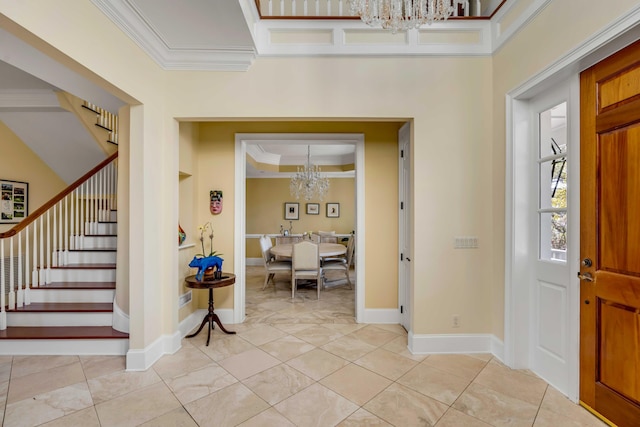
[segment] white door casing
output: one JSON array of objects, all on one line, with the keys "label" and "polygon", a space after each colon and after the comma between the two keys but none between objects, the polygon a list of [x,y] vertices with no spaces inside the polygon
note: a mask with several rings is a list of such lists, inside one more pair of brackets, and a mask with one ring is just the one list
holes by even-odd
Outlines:
[{"label": "white door casing", "polygon": [[400,324],[409,332],[411,329],[411,301],[410,297],[411,267],[410,263],[412,255],[411,250],[411,208],[412,204],[411,193],[410,158],[410,122],[406,122],[401,128],[398,134],[399,150],[399,175],[398,179],[399,187],[399,230],[398,234],[399,240],[399,260],[398,296]]},{"label": "white door casing", "polygon": [[[335,134],[331,133],[321,134],[304,133],[300,134],[289,133],[285,134],[243,134],[237,133],[235,137],[235,208],[236,216],[234,236],[234,252],[236,281],[234,287],[234,311],[233,315],[234,323],[242,323],[246,317],[245,308],[246,282],[245,273],[246,261],[246,153],[248,144],[255,144],[267,141],[276,141],[309,145],[328,144],[355,144],[356,235],[357,243],[355,250],[355,259],[365,260],[365,255],[364,176],[364,135],[359,133]],[[356,276],[355,301],[355,312],[356,322],[362,323],[364,314],[364,301],[365,275],[364,262],[357,262],[355,266]]]},{"label": "white door casing", "polygon": [[[536,97],[507,98],[507,107],[511,118],[512,144],[507,179],[508,196],[507,207],[513,209],[508,215],[507,228],[507,256],[505,299],[505,362],[513,368],[530,369],[573,400],[577,401],[579,365],[579,284],[576,277],[579,242],[579,81],[576,74],[534,94]],[[541,228],[540,218],[544,216],[548,226],[549,209],[539,210],[541,197],[549,198],[549,187],[540,192],[540,167],[539,156],[539,113],[557,105],[567,101],[567,191],[567,243],[566,262],[541,260],[541,254],[549,258],[550,250],[540,251],[540,241],[549,242],[550,234],[546,225]],[[551,184],[548,166],[543,172],[545,182]],[[553,155],[550,149],[542,156],[549,160]]]}]

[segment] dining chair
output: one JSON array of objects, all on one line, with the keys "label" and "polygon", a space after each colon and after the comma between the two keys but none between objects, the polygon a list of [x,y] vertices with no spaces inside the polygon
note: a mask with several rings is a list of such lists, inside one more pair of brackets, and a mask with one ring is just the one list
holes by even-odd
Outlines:
[{"label": "dining chair", "polygon": [[353,289],[349,274],[353,261],[355,250],[355,236],[351,233],[347,245],[347,249],[344,257],[328,258],[324,259],[322,263],[323,283],[327,282],[326,281],[325,273],[329,271],[335,271],[344,272],[349,289]]},{"label": "dining chair", "polygon": [[297,286],[297,279],[307,279],[316,280],[317,290],[317,297],[319,300],[320,294],[320,290],[322,286],[322,270],[320,262],[319,249],[319,245],[309,241],[301,241],[293,245],[292,252],[291,284],[292,286],[292,299],[294,299]]},{"label": "dining chair", "polygon": [[260,243],[262,254],[263,262],[265,269],[265,280],[262,288],[264,291],[270,279],[275,287],[276,285],[274,277],[278,273],[285,273],[290,274],[292,265],[290,260],[277,260],[271,255],[270,248],[272,247],[271,240],[268,236],[264,235],[260,237]]}]

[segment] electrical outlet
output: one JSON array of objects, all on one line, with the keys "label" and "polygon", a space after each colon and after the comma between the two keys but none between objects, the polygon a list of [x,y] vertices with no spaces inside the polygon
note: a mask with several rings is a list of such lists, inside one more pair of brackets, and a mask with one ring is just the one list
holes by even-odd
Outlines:
[{"label": "electrical outlet", "polygon": [[454,315],[453,314],[452,321],[452,326],[453,328],[457,328],[460,327],[460,315],[456,315],[458,314]]},{"label": "electrical outlet", "polygon": [[454,238],[454,249],[475,249],[479,247],[478,238],[477,236],[458,236]]}]

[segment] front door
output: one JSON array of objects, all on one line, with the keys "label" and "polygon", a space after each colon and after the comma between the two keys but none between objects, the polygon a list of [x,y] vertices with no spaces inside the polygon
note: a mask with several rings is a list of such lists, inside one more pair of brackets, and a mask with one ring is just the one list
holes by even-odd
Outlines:
[{"label": "front door", "polygon": [[580,401],[619,426],[637,426],[640,421],[640,41],[630,46],[581,73],[581,245],[580,383]]}]

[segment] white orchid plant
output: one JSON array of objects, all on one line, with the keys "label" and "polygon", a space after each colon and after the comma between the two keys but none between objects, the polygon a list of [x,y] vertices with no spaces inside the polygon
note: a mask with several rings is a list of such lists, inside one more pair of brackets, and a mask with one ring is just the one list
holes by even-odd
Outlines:
[{"label": "white orchid plant", "polygon": [[[213,239],[214,237],[213,228],[210,222],[208,222],[203,225],[198,227],[198,229],[200,232],[200,236],[199,241],[200,239],[202,249],[202,253],[195,255],[198,256],[206,257],[211,256],[219,256],[223,254],[217,252],[213,250]],[[210,243],[210,249],[209,253],[205,252],[205,235],[208,230],[208,235]]]}]

